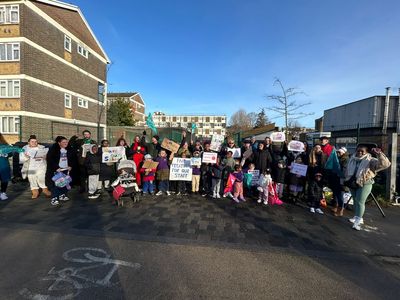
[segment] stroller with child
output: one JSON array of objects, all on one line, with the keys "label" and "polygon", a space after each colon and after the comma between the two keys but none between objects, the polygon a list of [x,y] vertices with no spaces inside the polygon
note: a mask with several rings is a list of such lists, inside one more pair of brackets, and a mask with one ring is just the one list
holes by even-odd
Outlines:
[{"label": "stroller with child", "polygon": [[123,197],[130,197],[134,203],[139,201],[139,188],[136,182],[136,166],[134,162],[130,160],[121,160],[118,165],[117,170],[118,176],[116,180],[112,183],[113,191],[113,196],[115,203],[119,206],[124,206]]}]

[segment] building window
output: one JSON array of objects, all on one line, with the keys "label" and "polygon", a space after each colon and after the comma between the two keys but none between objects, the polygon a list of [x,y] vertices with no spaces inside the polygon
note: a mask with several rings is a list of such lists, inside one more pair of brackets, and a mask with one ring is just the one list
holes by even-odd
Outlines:
[{"label": "building window", "polygon": [[77,51],[78,53],[86,58],[88,58],[88,51],[82,46],[78,44],[77,49]]},{"label": "building window", "polygon": [[64,95],[64,104],[66,108],[72,108],[72,106],[71,95],[66,93]]},{"label": "building window", "polygon": [[4,117],[0,117],[0,132],[6,134],[18,134],[20,129],[19,118],[20,117],[16,117],[6,116]]},{"label": "building window", "polygon": [[78,106],[84,108],[88,108],[88,100],[80,98],[78,98]]},{"label": "building window", "polygon": [[0,61],[19,61],[20,57],[20,44],[18,43],[0,43]]},{"label": "building window", "polygon": [[64,37],[64,49],[68,51],[69,52],[71,52],[72,46],[72,41],[70,37],[66,35]]},{"label": "building window", "polygon": [[0,6],[0,24],[15,24],[19,23],[19,6],[17,5],[6,5],[4,6]]},{"label": "building window", "polygon": [[0,80],[0,98],[19,98],[20,96],[20,80]]},{"label": "building window", "polygon": [[105,90],[105,85],[100,82],[98,82],[98,101],[102,102],[103,104],[104,100]]}]

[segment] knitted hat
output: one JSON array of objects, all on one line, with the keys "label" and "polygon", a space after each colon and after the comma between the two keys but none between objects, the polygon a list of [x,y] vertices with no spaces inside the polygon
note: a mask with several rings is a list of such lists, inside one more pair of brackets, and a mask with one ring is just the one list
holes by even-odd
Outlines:
[{"label": "knitted hat", "polygon": [[146,159],[152,159],[152,156],[149,154],[147,154],[143,157]]},{"label": "knitted hat", "polygon": [[344,154],[348,151],[347,150],[345,147],[341,147],[338,151],[337,149],[337,152],[342,152],[340,153]]}]

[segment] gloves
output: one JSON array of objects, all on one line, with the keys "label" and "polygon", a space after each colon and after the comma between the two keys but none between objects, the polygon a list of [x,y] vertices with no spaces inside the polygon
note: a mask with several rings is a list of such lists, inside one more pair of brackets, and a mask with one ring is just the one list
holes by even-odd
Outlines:
[{"label": "gloves", "polygon": [[146,131],[144,129],[143,133],[144,137],[146,135]]}]

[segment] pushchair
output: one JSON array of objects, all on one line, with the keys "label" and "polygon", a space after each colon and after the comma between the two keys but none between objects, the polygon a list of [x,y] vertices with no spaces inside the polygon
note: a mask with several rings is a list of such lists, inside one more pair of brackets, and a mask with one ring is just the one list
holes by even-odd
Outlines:
[{"label": "pushchair", "polygon": [[112,183],[113,191],[113,196],[115,203],[119,206],[124,206],[123,197],[130,197],[133,202],[139,202],[139,188],[136,182],[136,166],[134,162],[130,160],[121,160],[118,165],[117,170],[118,176],[116,180]]}]

